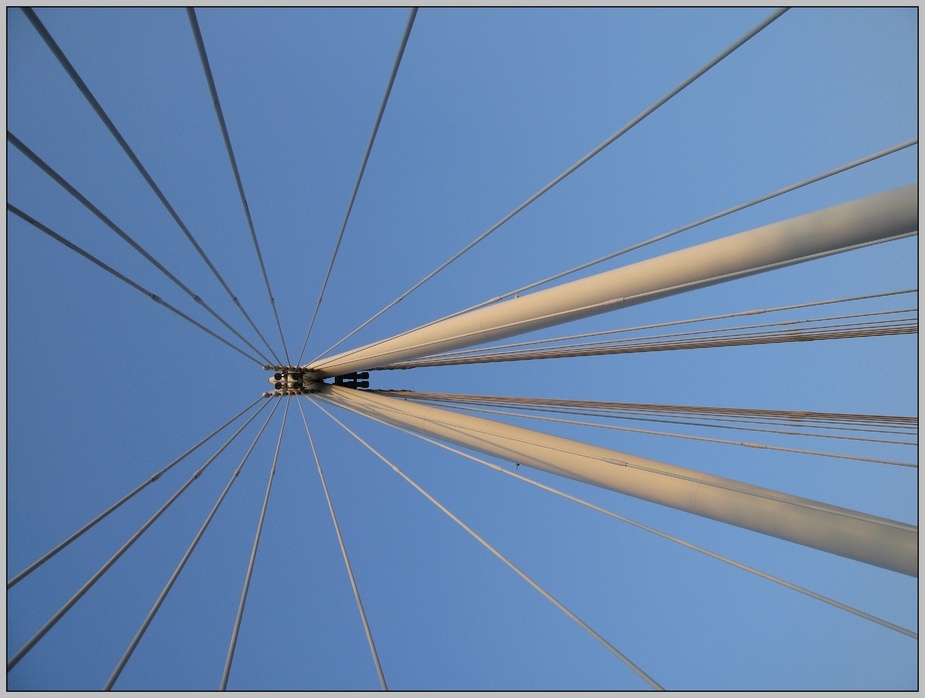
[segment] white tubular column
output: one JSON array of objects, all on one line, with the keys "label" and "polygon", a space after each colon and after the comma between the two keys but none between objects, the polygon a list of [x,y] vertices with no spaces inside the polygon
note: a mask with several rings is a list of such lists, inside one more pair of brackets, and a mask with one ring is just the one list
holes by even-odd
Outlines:
[{"label": "white tubular column", "polygon": [[501,339],[697,288],[869,244],[904,236],[917,230],[917,184],[907,186],[712,241],[486,307],[425,326],[382,341],[326,358],[306,366],[320,378],[363,370]]},{"label": "white tubular column", "polygon": [[335,405],[442,440],[510,461],[727,523],[912,576],[917,576],[917,527],[628,454],[498,422],[370,392],[325,385],[315,396]]}]

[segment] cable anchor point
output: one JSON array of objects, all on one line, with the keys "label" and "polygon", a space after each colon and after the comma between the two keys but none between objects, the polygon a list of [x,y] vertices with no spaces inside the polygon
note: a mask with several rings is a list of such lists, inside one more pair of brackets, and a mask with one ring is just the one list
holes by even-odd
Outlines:
[{"label": "cable anchor point", "polygon": [[268,379],[275,389],[268,393],[264,393],[264,397],[288,395],[311,394],[319,391],[322,383],[316,372],[300,366],[264,366],[264,368],[274,372]]}]

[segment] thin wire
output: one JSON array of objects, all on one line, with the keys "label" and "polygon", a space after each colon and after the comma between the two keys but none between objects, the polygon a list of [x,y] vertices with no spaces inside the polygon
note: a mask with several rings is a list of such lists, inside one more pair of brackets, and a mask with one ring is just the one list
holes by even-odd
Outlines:
[{"label": "thin wire", "polygon": [[247,353],[159,297],[110,267],[72,242],[59,235],[13,205],[8,203],[7,209],[57,241],[76,252],[103,269],[171,311],[252,361],[261,365],[259,360]]},{"label": "thin wire", "polygon": [[319,404],[315,401],[315,405],[374,454],[439,509],[531,586],[620,660],[656,690],[665,690],[627,657],[548,592],[512,562],[434,498],[406,474]]},{"label": "thin wire", "polygon": [[269,359],[258,349],[244,337],[198,295],[190,289],[151,255],[129,235],[104,214],[55,170],[42,159],[11,132],[7,131],[8,141],[53,179],[63,188],[83,205],[101,221],[179,287],[190,297],[268,363]]},{"label": "thin wire", "polygon": [[242,619],[245,605],[267,508],[276,468],[281,444],[289,409],[290,399],[287,397],[279,435],[274,455],[261,511],[239,605],[221,681],[220,690],[225,691],[227,685],[234,653]]},{"label": "thin wire", "polygon": [[361,619],[382,690],[388,691],[387,685],[368,621],[361,599],[359,591],[340,528],[336,516],[331,498],[327,487],[319,457],[303,410],[301,402],[297,402],[315,461],[336,534],[344,560],[350,582]]},{"label": "thin wire", "polygon": [[[814,456],[835,458],[882,464],[918,468],[917,463],[913,463],[840,454],[803,449],[799,449],[775,446],[767,444],[746,442],[659,431],[641,429],[583,421],[563,419],[503,410],[495,410],[466,406],[457,406],[456,409],[474,412],[500,415],[582,426],[685,439],[759,449],[770,450]],[[916,444],[904,444],[912,446]]]},{"label": "thin wire", "polygon": [[[770,333],[766,330],[759,332],[746,331],[772,327],[790,327],[794,325],[828,323],[809,330],[831,330],[845,328],[900,328],[910,326],[915,327],[916,318],[857,321],[858,318],[870,318],[890,315],[916,313],[916,308],[904,309],[782,321],[729,327],[702,329],[618,339],[599,340],[594,342],[564,343],[548,348],[523,349],[519,351],[500,351],[503,347],[477,348],[434,354],[421,360],[425,362],[441,360],[459,360],[463,362],[476,362],[482,357],[527,357],[546,358],[569,355],[580,350],[604,347],[642,347],[672,348],[680,337],[702,340],[712,337],[747,338],[764,336]],[[394,367],[411,367],[419,362],[395,362]],[[840,319],[855,319],[849,323],[833,323]],[[543,341],[548,342],[565,341],[568,337]],[[616,334],[615,330],[598,334]],[[801,333],[808,331],[797,329]]]},{"label": "thin wire", "polygon": [[[874,327],[900,325],[910,322],[914,322],[916,318],[892,318],[861,321],[860,318],[880,318],[891,315],[917,313],[917,308],[907,308],[903,309],[884,310],[824,317],[783,320],[775,322],[715,328],[690,330],[679,332],[640,336],[629,338],[602,340],[558,345],[552,349],[593,347],[598,346],[616,346],[656,340],[672,340],[680,337],[731,336],[749,336],[761,334],[745,331],[773,327],[782,327],[795,325],[829,323],[816,329],[829,329],[849,327]],[[854,320],[847,323],[835,323],[834,320]]]},{"label": "thin wire", "polygon": [[6,664],[9,672],[83,596],[115,563],[193,482],[197,480],[204,471],[260,412],[266,405],[264,404],[196,471],[122,546],[40,629]]},{"label": "thin wire", "polygon": [[[739,423],[775,423],[746,418],[738,418],[715,419],[716,423],[712,424],[701,421],[682,421],[649,417],[633,417],[617,412],[610,414],[599,414],[595,412],[586,413],[578,410],[545,408],[527,406],[523,409],[530,409],[559,413],[606,417],[628,421],[639,421],[709,428],[716,428],[808,437],[815,438],[824,438],[915,446],[915,442],[880,439],[875,439],[808,432],[777,430],[738,426]],[[853,427],[844,427],[807,425],[807,428],[841,431],[851,431],[863,433],[892,434],[907,436],[915,436],[914,426],[912,432],[906,429],[899,431]],[[699,417],[695,415],[693,419],[706,420],[708,417]]]},{"label": "thin wire", "polygon": [[777,19],[789,9],[785,7],[777,10],[648,108],[546,185],[457,253],[334,345],[330,347],[312,362],[325,355],[372,322],[466,253],[500,227],[619,138],[651,114]]},{"label": "thin wire", "polygon": [[226,149],[233,172],[259,263],[282,343],[288,366],[290,360],[283,332],[269,280],[247,201],[222,110],[195,12],[194,8],[188,6],[187,11],[201,61],[221,130]]},{"label": "thin wire", "polygon": [[7,582],[7,589],[11,588],[70,544],[149,485],[156,481],[176,464],[180,462],[233,422],[259,402],[261,397],[253,402],[169,464],[157,472],[133,490],[70,536],[45,554]]},{"label": "thin wire", "polygon": [[[810,590],[686,541],[682,539],[618,514],[586,501],[536,481],[480,458],[410,430],[394,425],[389,425],[405,433],[413,436],[511,477],[599,512],[610,517],[629,524],[700,553],[808,596],[917,640],[917,633],[878,617]],[[387,422],[371,417],[380,423],[388,425]]]},{"label": "thin wire", "polygon": [[[899,415],[860,414],[837,412],[815,412],[807,410],[775,410],[750,407],[724,407],[693,405],[664,405],[640,402],[607,402],[596,400],[573,400],[558,398],[541,398],[418,392],[407,390],[396,391],[370,391],[386,394],[394,392],[399,396],[419,400],[439,400],[445,402],[473,402],[496,405],[514,404],[518,406],[545,405],[560,407],[580,407],[594,412],[577,412],[589,416],[600,411],[609,412],[633,411],[647,413],[697,415],[720,415],[727,419],[738,416],[738,421],[753,421],[753,417],[764,418],[763,424],[803,422],[807,421],[840,424],[890,425],[915,431],[918,427],[918,418]],[[851,427],[860,431],[875,431],[856,427]],[[812,428],[835,428],[823,425],[816,427]]]},{"label": "thin wire", "polygon": [[103,690],[111,690],[150,624],[154,618],[196,547],[240,473],[279,405],[277,400],[270,412],[221,494],[163,589],[105,685]]},{"label": "thin wire", "polygon": [[692,324],[753,315],[774,313],[789,310],[802,309],[825,305],[859,301],[905,294],[916,293],[918,289],[910,289],[902,291],[897,291],[826,300],[761,309],[756,309],[696,318],[656,323],[631,327],[576,334],[554,338],[541,339],[481,347],[474,347],[441,353],[441,356],[450,356],[458,354],[484,352],[544,344],[616,334],[620,334],[663,327]]},{"label": "thin wire", "polygon": [[[496,398],[478,395],[457,395],[437,393],[418,393],[411,391],[398,391],[378,390],[373,392],[387,394],[394,391],[398,397],[419,402],[443,404],[447,406],[470,405],[487,405],[511,410],[510,405],[515,405],[523,409],[562,414],[574,414],[587,417],[602,417],[631,421],[653,422],[713,429],[724,429],[816,438],[888,444],[899,446],[917,446],[916,442],[903,441],[811,432],[762,428],[749,426],[732,426],[722,422],[733,421],[755,423],[755,419],[714,419],[718,423],[689,422],[649,417],[629,417],[622,413],[638,408],[640,413],[646,413],[645,405],[632,405],[628,403],[611,403],[616,407],[606,411],[602,408],[572,409],[558,405],[581,401],[519,398],[515,403],[513,398]],[[880,430],[851,427],[844,430],[863,432],[911,434],[907,432],[884,432]],[[842,429],[842,427],[806,425],[814,429]],[[650,432],[622,427],[607,427],[629,431]],[[655,412],[659,414],[673,414],[672,410],[666,409]],[[761,411],[742,409],[742,413],[749,414]],[[695,414],[694,419],[705,420],[709,417],[700,417]],[[917,419],[914,423],[910,428],[916,430]],[[678,409],[679,414],[691,413]],[[762,424],[777,424],[774,420]],[[713,408],[718,410],[727,408]]]},{"label": "thin wire", "polygon": [[[231,298],[260,336],[262,336],[245,310],[206,254],[133,151],[75,69],[31,7],[22,7],[23,12],[80,91],[153,191],[189,241]],[[272,348],[268,346],[272,355]]]},{"label": "thin wire", "polygon": [[418,9],[414,6],[410,13],[391,72],[387,85],[361,165],[347,209],[326,274],[324,278],[308,330],[296,363],[300,363],[314,325],[332,270],[359,188],[390,94],[394,82],[407,44]]},{"label": "thin wire", "polygon": [[[511,352],[484,353],[443,358],[439,353],[430,358],[376,366],[375,370],[396,370],[422,367],[581,357],[658,351],[712,348],[839,339],[845,339],[906,334],[917,334],[917,320],[904,321],[885,321],[881,324],[875,323],[858,323],[850,329],[840,329],[829,327],[805,329],[786,329],[749,333],[734,333],[741,328],[727,328],[720,330],[702,331],[697,334],[714,334],[727,333],[728,336],[704,337],[687,340],[661,341],[663,342],[623,340],[593,345],[567,345],[561,348],[539,349]],[[779,324],[792,324],[796,322],[814,322],[814,319]],[[679,333],[675,336],[687,335],[692,333]],[[647,336],[638,340],[650,340]]]}]

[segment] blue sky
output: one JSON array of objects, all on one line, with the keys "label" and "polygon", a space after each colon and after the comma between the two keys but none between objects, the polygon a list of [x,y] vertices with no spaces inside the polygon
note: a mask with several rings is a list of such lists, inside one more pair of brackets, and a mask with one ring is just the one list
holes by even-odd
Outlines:
[{"label": "blue sky", "polygon": [[[657,9],[525,10],[424,8],[418,15],[308,349],[310,360],[425,275],[764,18],[768,9]],[[916,9],[794,9],[345,346],[372,342],[917,136]],[[8,380],[7,561],[9,578],[254,400],[267,386],[268,373],[12,216],[7,216]],[[917,642],[582,508],[360,417],[337,415],[668,689],[911,689],[917,685]],[[406,9],[205,9],[197,13],[290,352],[301,346],[408,14]],[[643,689],[641,681],[308,402],[306,408],[390,689]],[[184,10],[37,9],[40,17],[276,350],[280,342]],[[916,339],[908,336],[373,373],[372,388],[904,415],[917,415]],[[292,405],[228,688],[375,689],[378,684],[301,421]],[[247,336],[244,320],[19,10],[8,9],[8,128]],[[255,434],[262,415],[8,675],[8,688],[97,689],[103,685]],[[279,429],[280,409],[116,686],[128,689],[217,689]],[[918,522],[916,470],[559,425],[555,433],[910,523]],[[912,629],[917,629],[917,580],[608,492],[536,473],[537,480]],[[550,336],[913,288],[918,274],[916,237],[637,306],[544,333]],[[223,441],[207,445],[7,594],[10,657]],[[16,150],[8,146],[8,201],[211,327],[218,325]],[[917,149],[910,149],[602,265],[610,268],[916,181]],[[911,460],[910,450],[867,445],[861,455]],[[870,302],[864,309],[901,307],[909,301]],[[834,449],[806,439],[805,448]]]}]

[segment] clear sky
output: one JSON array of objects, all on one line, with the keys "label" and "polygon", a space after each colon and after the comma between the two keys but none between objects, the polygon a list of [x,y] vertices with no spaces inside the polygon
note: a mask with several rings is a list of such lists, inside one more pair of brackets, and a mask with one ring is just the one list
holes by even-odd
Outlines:
[{"label": "clear sky", "polygon": [[[310,360],[424,276],[767,16],[769,9],[424,9],[418,15],[306,354]],[[780,19],[429,283],[349,341],[346,348],[372,342],[917,136],[917,9],[795,9]],[[8,579],[257,398],[269,373],[13,216],[8,214],[7,562]],[[337,412],[341,418],[667,689],[911,689],[917,686],[917,641],[546,493],[361,417]],[[205,9],[198,16],[289,350],[298,355],[408,15],[399,9]],[[390,689],[644,689],[641,680],[306,400],[304,402]],[[37,9],[39,16],[278,353],[279,336],[184,9]],[[904,336],[373,373],[371,387],[501,395],[902,415],[917,415],[916,338]],[[228,688],[377,690],[378,682],[296,404],[291,405]],[[8,128],[253,342],[258,339],[20,10],[7,9]],[[7,676],[11,689],[100,689],[104,684],[256,433],[262,414]],[[216,689],[219,685],[280,426],[280,408],[118,682],[125,689]],[[910,523],[917,523],[917,469],[553,424],[555,433]],[[537,480],[917,631],[917,579],[535,472]],[[548,337],[917,287],[917,237],[704,289],[548,331]],[[228,437],[213,440],[7,594],[9,658]],[[8,146],[8,201],[218,332],[228,333],[12,146]],[[912,148],[602,265],[602,270],[914,182],[918,150]],[[915,449],[734,433],[705,435],[910,461]],[[912,306],[908,298],[866,304],[863,310]]]}]

